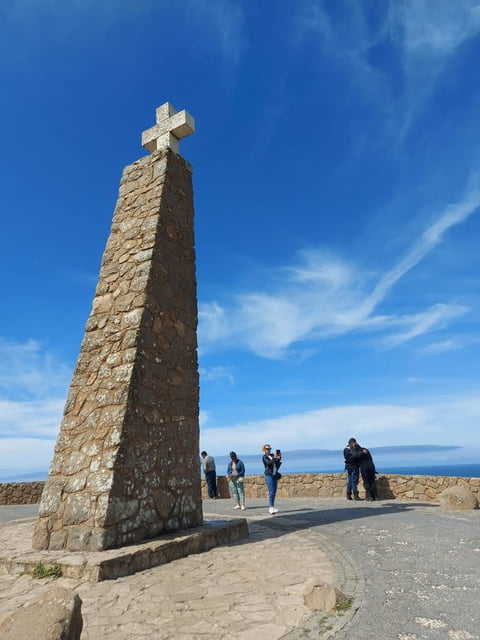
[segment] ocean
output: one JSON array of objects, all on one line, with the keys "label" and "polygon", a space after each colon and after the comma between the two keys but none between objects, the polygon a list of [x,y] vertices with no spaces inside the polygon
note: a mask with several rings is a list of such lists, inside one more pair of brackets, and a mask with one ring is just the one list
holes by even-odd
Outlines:
[{"label": "ocean", "polygon": [[[380,466],[376,465],[378,474],[423,475],[443,476],[466,477],[480,477],[480,464],[456,464],[454,465],[414,466],[407,466],[403,467],[384,465]],[[344,473],[343,467],[339,467],[330,469],[320,468],[315,469],[309,468],[304,470],[301,465],[288,468],[284,464],[281,470],[284,475],[290,473]]]},{"label": "ocean", "polygon": [[401,467],[383,468],[378,471],[381,475],[383,473],[409,475],[424,475],[445,476],[468,477],[480,477],[480,464],[456,464],[452,465],[417,466],[409,467]]},{"label": "ocean", "polygon": [[[397,447],[392,453],[391,448],[377,448],[372,451],[378,474],[423,475],[469,477],[480,477],[480,463],[470,461],[480,459],[480,452],[467,451],[469,462],[465,462],[465,451],[458,447],[428,447],[429,458],[433,458],[436,452],[448,449],[448,458],[441,462],[437,458],[434,464],[423,464],[426,458],[423,447],[408,447],[408,455],[402,455],[401,447]],[[282,474],[305,473],[344,473],[343,451],[331,451],[321,450],[303,451],[285,451],[283,455]],[[42,471],[10,475],[0,474],[0,482],[20,482],[40,480],[45,480],[47,476],[47,470]],[[238,454],[246,466],[246,475],[262,475],[264,470],[261,456],[249,454],[244,455]],[[217,471],[217,475],[225,475],[229,458],[221,455],[215,456]],[[453,455],[456,451],[460,454],[457,461]]]},{"label": "ocean", "polygon": [[[469,477],[480,477],[480,448],[467,448],[456,446],[434,445],[402,445],[393,447],[371,447],[371,451],[376,468],[379,474],[426,475]],[[282,465],[281,470],[282,474],[297,473],[344,473],[343,450],[328,450],[313,449],[283,451]],[[264,470],[260,455],[243,455],[239,454],[245,465],[247,474],[262,474]],[[221,455],[217,459],[217,474],[224,475],[227,459]]]}]

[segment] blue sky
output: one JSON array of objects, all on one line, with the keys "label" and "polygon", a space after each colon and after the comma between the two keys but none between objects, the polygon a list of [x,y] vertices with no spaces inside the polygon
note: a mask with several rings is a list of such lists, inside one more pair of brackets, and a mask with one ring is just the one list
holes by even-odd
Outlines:
[{"label": "blue sky", "polygon": [[352,434],[368,446],[436,444],[460,446],[466,460],[478,458],[480,330],[480,172],[480,1],[414,0],[410,1],[277,0],[274,4],[237,0],[137,0],[133,3],[122,0],[17,0],[0,6],[0,111],[2,139],[0,270],[2,301],[0,320],[0,475],[31,472],[48,467],[109,231],[122,168],[145,154],[140,144],[141,132],[154,124],[155,108],[167,101],[195,116],[197,133],[181,142],[181,153],[194,166],[201,389],[201,445],[213,454],[257,452],[265,441],[286,449],[341,449]]}]

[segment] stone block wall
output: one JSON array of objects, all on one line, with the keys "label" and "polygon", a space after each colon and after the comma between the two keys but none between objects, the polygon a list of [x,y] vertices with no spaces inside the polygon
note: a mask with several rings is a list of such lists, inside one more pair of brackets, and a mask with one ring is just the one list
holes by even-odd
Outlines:
[{"label": "stone block wall", "polygon": [[37,482],[11,483],[0,483],[0,505],[12,505],[35,504],[39,503],[46,482]]},{"label": "stone block wall", "polygon": [[[480,478],[451,477],[443,476],[415,476],[391,474],[382,474],[377,482],[378,495],[380,499],[395,499],[418,501],[438,501],[440,495],[446,488],[458,485],[466,485],[480,500]],[[346,475],[342,473],[332,473],[330,474],[283,474],[278,484],[277,497],[345,497],[346,485]],[[246,498],[263,498],[267,499],[268,495],[263,475],[245,476],[245,492]],[[226,476],[218,476],[217,481],[219,498],[229,498],[228,482]],[[208,498],[205,480],[202,480],[202,498]],[[359,493],[362,498],[365,494],[361,480],[359,486]]]},{"label": "stone block wall", "polygon": [[35,549],[103,550],[154,537],[165,532],[197,526],[203,521],[198,461],[199,433],[198,419],[197,312],[191,169],[187,162],[168,149],[153,153],[126,167],[123,173],[111,231],[103,257],[98,284],[73,377],[53,460],[43,495],[33,540]]},{"label": "stone block wall", "polygon": [[[480,501],[480,478],[453,477],[441,476],[412,476],[393,474],[385,474],[376,482],[380,498],[437,502],[440,495],[446,488],[459,485],[467,486]],[[279,482],[278,497],[343,497],[345,493],[345,474],[285,474]],[[39,481],[30,483],[8,483],[0,484],[0,505],[15,504],[34,504],[39,502],[44,483]],[[245,476],[246,498],[267,498],[267,492],[263,475],[254,476]],[[226,476],[218,476],[217,481],[219,498],[229,499],[228,482]],[[207,500],[208,496],[205,480],[202,478],[202,498]],[[365,496],[361,481],[359,485],[360,495]]]}]

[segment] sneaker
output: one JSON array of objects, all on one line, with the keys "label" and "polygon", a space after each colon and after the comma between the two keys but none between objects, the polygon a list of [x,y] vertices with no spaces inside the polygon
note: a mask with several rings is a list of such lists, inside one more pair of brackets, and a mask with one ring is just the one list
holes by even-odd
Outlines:
[{"label": "sneaker", "polygon": [[234,510],[240,509],[240,505],[236,505],[234,508]]},{"label": "sneaker", "polygon": [[277,509],[273,507],[269,507],[269,512],[270,514],[274,514],[278,513],[278,509]]},{"label": "sneaker", "polygon": [[243,504],[241,507],[241,510],[245,510],[246,508]]}]

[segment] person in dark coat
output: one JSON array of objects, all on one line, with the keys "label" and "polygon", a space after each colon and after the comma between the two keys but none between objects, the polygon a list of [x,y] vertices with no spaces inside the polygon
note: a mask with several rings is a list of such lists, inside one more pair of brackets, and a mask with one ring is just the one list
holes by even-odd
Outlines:
[{"label": "person in dark coat", "polygon": [[354,458],[354,454],[362,450],[355,438],[350,438],[347,445],[344,450],[345,468],[347,472],[347,481],[346,494],[347,500],[352,500],[352,495],[354,500],[360,500],[358,492],[359,471],[359,461]]},{"label": "person in dark coat", "polygon": [[212,456],[208,455],[206,451],[202,451],[201,454],[202,460],[201,464],[205,475],[209,498],[213,499],[217,498],[216,466],[214,458]]},{"label": "person in dark coat", "polygon": [[368,449],[362,448],[359,451],[354,453],[353,456],[358,462],[366,494],[366,501],[372,501],[376,500],[377,496],[375,480],[376,471],[372,456]]}]

